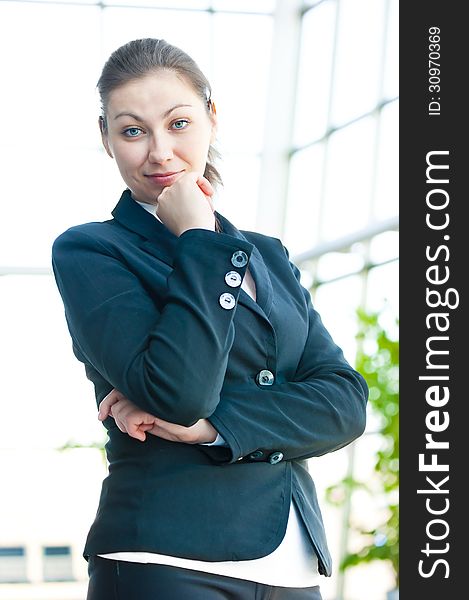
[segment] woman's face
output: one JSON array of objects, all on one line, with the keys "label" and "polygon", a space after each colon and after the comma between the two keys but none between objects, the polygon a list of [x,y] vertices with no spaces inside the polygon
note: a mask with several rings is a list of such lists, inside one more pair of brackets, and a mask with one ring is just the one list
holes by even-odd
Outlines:
[{"label": "woman's face", "polygon": [[173,71],[160,71],[128,83],[112,91],[110,95],[106,113],[107,119],[107,130],[102,133],[102,140],[108,155],[115,159],[122,177],[135,200],[155,204],[163,188],[171,185],[184,173],[194,171],[203,175],[205,169],[209,147],[216,137],[216,117],[208,113],[206,106],[189,83],[180,78]]}]

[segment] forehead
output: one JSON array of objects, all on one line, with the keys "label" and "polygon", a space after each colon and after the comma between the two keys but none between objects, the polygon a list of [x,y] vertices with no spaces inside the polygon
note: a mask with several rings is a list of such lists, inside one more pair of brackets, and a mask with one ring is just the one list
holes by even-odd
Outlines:
[{"label": "forehead", "polygon": [[203,106],[203,102],[189,82],[174,72],[166,70],[148,74],[141,78],[130,81],[120,86],[111,92],[109,96],[108,111],[117,113],[121,110],[139,110],[144,111],[151,108],[163,111],[177,104],[189,104],[195,106]]}]

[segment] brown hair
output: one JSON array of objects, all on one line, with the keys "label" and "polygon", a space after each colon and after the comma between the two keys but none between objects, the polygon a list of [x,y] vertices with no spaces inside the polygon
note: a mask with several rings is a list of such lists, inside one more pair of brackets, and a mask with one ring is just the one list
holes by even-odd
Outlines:
[{"label": "brown hair", "polygon": [[[162,39],[150,38],[132,40],[117,49],[110,56],[104,66],[97,85],[100,96],[102,112],[101,122],[103,130],[106,130],[106,110],[110,94],[115,89],[133,80],[141,78],[153,72],[163,69],[173,71],[190,84],[202,100],[209,114],[213,111],[213,104],[211,100],[211,85],[194,60],[185,52]],[[204,175],[212,185],[223,184],[221,176],[213,164],[214,159],[219,157],[218,151],[210,144]]]}]

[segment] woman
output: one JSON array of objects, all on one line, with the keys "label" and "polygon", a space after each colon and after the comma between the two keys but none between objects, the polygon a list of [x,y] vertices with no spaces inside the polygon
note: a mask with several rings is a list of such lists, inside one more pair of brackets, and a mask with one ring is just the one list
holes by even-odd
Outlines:
[{"label": "woman", "polygon": [[89,561],[89,600],[125,599],[204,600],[223,599],[320,599],[320,577],[331,575],[331,563],[317,499],[306,459],[342,448],[364,431],[367,389],[363,379],[346,361],[340,348],[334,343],[311,304],[310,293],[299,284],[300,274],[279,239],[239,230],[214,209],[211,197],[220,178],[212,162],[217,120],[210,85],[191,57],[161,39],[134,40],[116,50],[106,62],[98,83],[102,104],[100,123],[103,144],[127,186],[108,221],[74,226],[54,240],[53,266],[76,356],[85,366],[87,377],[94,383],[100,418],[108,431],[109,476],[104,480],[98,511],[87,538],[83,556]]}]

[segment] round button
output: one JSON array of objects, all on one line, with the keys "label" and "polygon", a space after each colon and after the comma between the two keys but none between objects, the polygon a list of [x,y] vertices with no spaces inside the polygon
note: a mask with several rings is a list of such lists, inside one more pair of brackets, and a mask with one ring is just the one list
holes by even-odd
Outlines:
[{"label": "round button", "polygon": [[223,308],[229,310],[229,309],[233,309],[235,305],[235,297],[230,293],[222,293],[219,298],[219,302],[222,307]]},{"label": "round button", "polygon": [[283,458],[283,453],[279,451],[273,452],[275,453],[270,454],[268,460],[270,464],[276,464],[280,462]]},{"label": "round button", "polygon": [[225,281],[227,285],[234,288],[234,287],[238,287],[240,286],[242,282],[242,278],[240,274],[238,272],[234,271],[229,271],[225,276]]},{"label": "round button", "polygon": [[243,251],[239,250],[239,251],[234,252],[231,258],[231,261],[234,266],[239,267],[244,267],[248,262],[248,258],[247,254]]},{"label": "round button", "polygon": [[261,450],[257,450],[253,452],[248,456],[252,459],[255,460],[262,458],[264,456],[264,452]]},{"label": "round button", "polygon": [[257,374],[256,379],[258,384],[262,386],[269,386],[273,384],[274,382],[274,376],[272,372],[268,370],[262,370]]}]

